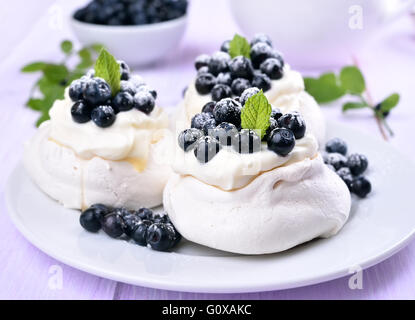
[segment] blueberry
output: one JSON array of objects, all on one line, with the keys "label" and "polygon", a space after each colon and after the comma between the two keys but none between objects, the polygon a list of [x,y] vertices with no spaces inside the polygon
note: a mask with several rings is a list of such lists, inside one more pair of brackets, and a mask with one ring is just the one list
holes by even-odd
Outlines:
[{"label": "blueberry", "polygon": [[244,129],[243,128],[237,137],[237,141],[233,145],[234,149],[238,152],[244,154],[259,152],[261,149],[261,139],[258,135],[254,130]]},{"label": "blueberry", "polygon": [[110,86],[103,79],[99,78],[93,78],[87,82],[83,94],[84,99],[88,104],[93,105],[97,105],[106,103],[110,99],[112,95]]},{"label": "blueberry", "polygon": [[295,145],[295,137],[292,131],[288,129],[284,128],[277,128],[271,132],[270,136],[268,140],[268,149],[272,151],[281,156],[286,156],[294,149]]},{"label": "blueberry", "polygon": [[254,35],[253,39],[251,41],[251,47],[252,47],[258,43],[264,43],[270,46],[271,47],[273,46],[272,41],[268,35],[261,33],[257,33],[259,34]]},{"label": "blueberry", "polygon": [[78,101],[72,106],[71,111],[72,118],[75,122],[80,123],[85,123],[90,121],[91,119],[91,107],[88,105],[83,101]]},{"label": "blueberry", "polygon": [[[138,75],[132,75],[129,80],[128,83],[131,83],[136,89],[144,85],[145,85],[145,83],[142,77]],[[121,81],[121,87],[122,85],[124,81]]]},{"label": "blueberry", "polygon": [[198,75],[204,74],[208,73],[209,75],[209,68],[206,66],[201,67],[198,71],[197,74]]},{"label": "blueberry", "polygon": [[202,95],[209,94],[213,88],[216,84],[216,77],[209,73],[200,73],[196,79],[195,86],[198,93]]},{"label": "blueberry", "polygon": [[147,233],[147,242],[153,250],[166,252],[174,246],[176,237],[174,229],[165,224],[159,223],[155,223],[148,228]]},{"label": "blueberry", "polygon": [[278,128],[278,124],[277,120],[275,120],[272,116],[270,119],[270,125],[266,131],[266,133],[263,139],[263,141],[267,141],[270,138],[271,132],[277,128]]},{"label": "blueberry", "polygon": [[141,208],[137,211],[137,215],[141,218],[139,219],[146,220],[152,220],[153,218],[153,211],[151,209],[145,208]]},{"label": "blueberry", "polygon": [[211,136],[217,140],[220,144],[230,146],[236,143],[238,134],[239,134],[238,130],[236,126],[230,123],[224,122],[220,123],[216,128],[211,131],[210,132],[210,136]]},{"label": "blueberry", "polygon": [[210,61],[208,66],[209,68],[209,72],[215,76],[222,72],[227,72],[228,70],[228,64],[231,59],[228,53],[222,52],[220,51],[213,54]]},{"label": "blueberry", "polygon": [[155,100],[153,96],[150,92],[146,91],[139,91],[134,97],[134,108],[135,108],[141,111],[146,114],[150,114],[154,109],[155,105]]},{"label": "blueberry", "polygon": [[253,69],[252,64],[250,60],[243,56],[238,56],[234,58],[229,62],[229,69],[231,74],[234,79],[237,78],[252,79],[253,75]]},{"label": "blueberry", "polygon": [[339,153],[328,153],[323,156],[324,160],[325,163],[328,164],[332,165],[336,170],[338,170],[343,167],[346,167],[347,165],[347,158],[341,154]]},{"label": "blueberry", "polygon": [[276,51],[272,49],[272,47],[267,44],[262,42],[257,42],[251,49],[251,59],[253,66],[255,69],[259,69],[260,65],[266,60],[269,58],[275,58],[279,57],[278,53],[274,52]]},{"label": "blueberry", "polygon": [[107,206],[103,204],[95,204],[91,206],[90,209],[94,209],[101,217],[102,218],[104,218],[106,215],[110,213],[112,209]]},{"label": "blueberry", "polygon": [[254,87],[246,89],[241,95],[240,102],[241,103],[243,107],[244,106],[248,100],[250,98],[255,95],[259,93],[261,91],[258,88]]},{"label": "blueberry", "polygon": [[141,246],[147,246],[147,231],[149,227],[149,225],[145,223],[141,222],[136,225],[131,234],[131,239],[133,239],[135,243],[136,243]]},{"label": "blueberry", "polygon": [[212,99],[214,101],[219,101],[225,98],[228,98],[232,96],[232,91],[230,87],[226,85],[222,84],[216,84],[211,91]]},{"label": "blueberry", "polygon": [[201,55],[199,55],[195,60],[195,66],[196,70],[200,70],[203,67],[208,67],[209,63],[211,59],[209,55],[203,54]]},{"label": "blueberry", "polygon": [[111,106],[103,105],[104,106],[99,106],[93,109],[91,113],[91,118],[94,123],[99,127],[104,128],[110,127],[115,121],[116,120],[116,116],[114,110]]},{"label": "blueberry", "polygon": [[90,232],[98,232],[101,228],[101,215],[95,210],[90,208],[90,209],[85,210],[80,216],[80,223],[82,227],[86,230]]},{"label": "blueberry", "polygon": [[153,97],[155,101],[157,98],[157,91],[153,89],[147,85],[142,85],[137,87],[137,93],[141,92],[145,92],[150,93]]},{"label": "blueberry", "polygon": [[351,185],[351,191],[359,197],[362,198],[364,198],[371,192],[372,188],[370,181],[369,181],[364,177],[359,177],[354,180]]},{"label": "blueberry", "polygon": [[126,111],[133,109],[134,105],[134,97],[128,92],[119,92],[115,97],[113,100],[113,107],[117,109],[121,112]]},{"label": "blueberry", "polygon": [[73,102],[74,101],[75,102],[80,100],[83,99],[83,92],[85,91],[86,85],[86,81],[81,79],[79,79],[72,82],[69,88],[69,95]]},{"label": "blueberry", "polygon": [[232,77],[230,73],[228,72],[226,73],[220,73],[216,78],[216,82],[219,84],[223,84],[229,86],[233,85],[232,84]]},{"label": "blueberry", "polygon": [[171,223],[170,219],[167,214],[159,214],[159,213],[154,216],[154,223]]},{"label": "blueberry", "polygon": [[138,215],[137,215],[133,213],[129,213],[129,214],[122,216],[123,222],[123,232],[129,237],[131,237],[134,232],[137,225],[141,223],[141,220]]},{"label": "blueberry", "polygon": [[281,110],[277,108],[273,108],[271,113],[271,117],[276,120],[278,121],[283,115],[284,114],[280,111]]},{"label": "blueberry", "polygon": [[123,61],[118,61],[118,63],[120,66],[121,80],[129,80],[130,76],[130,69],[128,65]]},{"label": "blueberry", "polygon": [[214,118],[213,114],[209,113],[199,113],[194,116],[191,121],[191,128],[200,129],[198,130],[203,130],[203,129],[205,122],[209,120]]},{"label": "blueberry", "polygon": [[211,130],[215,129],[217,124],[216,125],[216,120],[213,118],[206,121],[203,126],[203,131],[205,135],[208,135]]},{"label": "blueberry", "polygon": [[333,138],[326,143],[326,147],[325,148],[328,153],[339,153],[346,156],[348,148],[346,142],[339,138]]},{"label": "blueberry", "polygon": [[347,165],[353,175],[357,176],[363,174],[366,170],[368,167],[368,161],[367,157],[361,154],[353,154],[348,157],[347,161]]},{"label": "blueberry", "polygon": [[220,50],[224,52],[229,53],[230,45],[231,40],[227,40],[223,42],[221,46]]},{"label": "blueberry", "polygon": [[232,124],[239,128],[241,124],[241,105],[236,101],[230,98],[226,98],[216,103],[213,114],[217,123],[219,124],[223,122],[227,122]]},{"label": "blueberry", "polygon": [[199,139],[196,143],[195,150],[194,148],[194,153],[197,159],[202,163],[206,163],[213,159],[219,151],[220,151],[221,147],[218,141],[215,139],[209,136],[205,137],[203,137]]},{"label": "blueberry", "polygon": [[249,80],[242,78],[238,78],[232,81],[232,91],[234,95],[239,96],[246,90],[250,88],[251,86],[251,84]]},{"label": "blueberry", "polygon": [[133,96],[137,93],[137,87],[138,87],[135,82],[129,81],[124,81],[124,80],[120,82],[120,92],[126,92]]},{"label": "blueberry", "polygon": [[260,65],[260,70],[269,77],[274,80],[278,80],[282,78],[283,76],[283,67],[279,59],[274,58],[270,58],[266,60]]},{"label": "blueberry", "polygon": [[304,137],[306,130],[306,125],[304,120],[300,114],[296,112],[291,112],[293,113],[288,113],[279,118],[278,123],[280,127],[283,127],[291,130],[294,134],[296,139],[301,139]]},{"label": "blueberry", "polygon": [[341,168],[336,172],[343,181],[345,182],[349,189],[351,189],[351,185],[354,179],[352,174],[349,168],[345,167]]},{"label": "blueberry", "polygon": [[202,113],[209,113],[213,114],[214,107],[216,106],[216,102],[212,101],[213,102],[208,102],[202,109]]},{"label": "blueberry", "polygon": [[104,217],[104,218],[102,222],[102,228],[106,234],[113,238],[117,238],[121,237],[124,233],[124,223],[122,218],[119,214],[115,213],[111,213]]},{"label": "blueberry", "polygon": [[200,129],[190,128],[192,129],[187,129],[180,133],[178,139],[179,146],[186,152],[192,150],[195,146],[196,142],[202,137],[203,137],[203,133]]},{"label": "blueberry", "polygon": [[263,92],[266,92],[271,89],[272,84],[271,80],[266,74],[260,73],[256,73],[253,78],[252,82],[252,86],[263,90]]}]

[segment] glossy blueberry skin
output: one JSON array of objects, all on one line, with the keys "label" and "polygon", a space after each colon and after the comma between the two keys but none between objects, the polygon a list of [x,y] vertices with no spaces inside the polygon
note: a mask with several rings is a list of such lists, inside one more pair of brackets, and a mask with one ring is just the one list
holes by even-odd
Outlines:
[{"label": "glossy blueberry skin", "polygon": [[91,107],[81,100],[77,102],[72,106],[71,110],[71,114],[72,118],[75,122],[80,123],[80,124],[89,122],[91,119]]},{"label": "glossy blueberry skin", "polygon": [[283,114],[280,109],[276,108],[273,108],[271,113],[271,117],[277,121],[283,116]]},{"label": "glossy blueberry skin", "polygon": [[367,157],[361,154],[353,154],[348,157],[347,162],[347,166],[350,170],[353,175],[357,176],[362,174],[367,170],[368,166],[368,161]]},{"label": "glossy blueberry skin", "polygon": [[137,214],[133,213],[129,213],[129,214],[122,216],[123,222],[123,232],[129,237],[131,237],[137,225],[141,223],[141,219],[139,218]]},{"label": "glossy blueberry skin", "polygon": [[218,125],[219,123],[226,122],[231,123],[239,128],[241,124],[241,105],[235,100],[230,98],[226,98],[218,102],[215,107],[213,114]]},{"label": "glossy blueberry skin", "polygon": [[200,129],[190,128],[192,129],[187,129],[180,133],[178,139],[179,146],[186,152],[190,151],[191,150],[195,147],[196,142],[202,137],[203,137],[203,133]]},{"label": "glossy blueberry skin", "polygon": [[135,108],[144,113],[148,115],[149,114],[154,110],[155,106],[155,100],[153,96],[150,92],[146,91],[139,91],[134,97],[134,108]]},{"label": "glossy blueberry skin", "polygon": [[213,159],[219,151],[220,151],[221,147],[218,141],[215,139],[209,136],[205,137],[203,137],[199,139],[196,143],[194,150],[195,157],[197,158],[200,163],[206,163]]},{"label": "glossy blueberry skin", "polygon": [[210,60],[211,59],[209,55],[205,54],[201,54],[203,55],[199,55],[195,60],[195,66],[196,70],[198,70],[203,67],[208,67]]},{"label": "glossy blueberry skin", "polygon": [[82,227],[86,230],[90,232],[98,232],[101,228],[101,215],[95,210],[90,208],[90,209],[85,210],[80,216],[80,220],[79,220]]},{"label": "glossy blueberry skin", "polygon": [[263,92],[266,92],[270,90],[272,85],[271,79],[265,74],[261,73],[256,73],[253,78],[252,82],[252,86],[263,90]]},{"label": "glossy blueberry skin", "polygon": [[351,185],[354,179],[352,174],[349,168],[345,167],[344,167],[342,168],[341,168],[336,172],[339,176],[346,184],[348,186],[349,190],[351,189]]},{"label": "glossy blueberry skin", "polygon": [[92,121],[99,127],[104,128],[110,127],[115,121],[116,120],[116,116],[114,110],[111,106],[98,106],[92,110],[91,117]]},{"label": "glossy blueberry skin", "polygon": [[135,241],[134,242],[141,246],[147,246],[147,231],[149,227],[149,225],[145,223],[141,222],[142,223],[137,224],[131,234],[131,239]]},{"label": "glossy blueberry skin", "polygon": [[341,154],[339,153],[327,153],[329,154],[325,154],[323,157],[325,163],[331,165],[337,170],[339,170],[339,169],[347,166],[347,158]]},{"label": "glossy blueberry skin", "polygon": [[213,119],[214,117],[212,113],[199,113],[194,116],[191,121],[191,128],[193,128],[204,131],[203,130],[203,128],[205,124],[208,120]]},{"label": "glossy blueberry skin", "polygon": [[233,144],[234,149],[238,152],[242,154],[250,154],[261,151],[261,139],[258,135],[254,130],[244,129],[243,128],[237,137],[237,142]]},{"label": "glossy blueberry skin", "polygon": [[134,106],[134,98],[130,93],[125,91],[126,92],[119,92],[114,98],[112,102],[113,103],[113,107],[119,111],[119,112],[123,112],[132,110]]},{"label": "glossy blueberry skin", "polygon": [[244,106],[248,100],[248,99],[257,94],[260,92],[260,89],[259,89],[255,87],[252,87],[247,89],[241,94],[240,100],[240,104],[241,102],[242,106]]},{"label": "glossy blueberry skin", "polygon": [[83,93],[85,89],[86,85],[86,81],[82,79],[79,79],[72,82],[69,88],[69,95],[71,99],[71,100],[75,102],[83,99]]},{"label": "glossy blueberry skin", "polygon": [[278,121],[279,126],[282,127],[289,129],[294,133],[296,139],[301,139],[304,137],[306,130],[306,125],[304,120],[300,114],[295,112],[291,113],[288,113],[279,118]]},{"label": "glossy blueberry skin", "polygon": [[274,80],[278,80],[282,78],[283,76],[283,67],[280,60],[275,58],[269,58],[262,63],[259,69],[271,79]]},{"label": "glossy blueberry skin", "polygon": [[278,128],[278,121],[271,117],[270,120],[270,125],[267,130],[265,136],[263,137],[263,141],[268,141],[271,135],[271,132],[277,128]]},{"label": "glossy blueberry skin", "polygon": [[230,87],[226,85],[222,84],[216,84],[211,91],[212,99],[214,101],[219,101],[225,98],[228,98],[232,96],[232,91]]},{"label": "glossy blueberry skin", "polygon": [[202,109],[202,113],[209,113],[213,114],[213,111],[216,105],[216,102],[215,101],[211,101],[206,104],[205,105]]},{"label": "glossy blueberry skin", "polygon": [[83,93],[83,97],[87,104],[95,106],[97,105],[104,104],[110,99],[112,95],[110,86],[103,79],[99,78],[93,78],[86,83],[85,89]]},{"label": "glossy blueberry skin", "polygon": [[171,249],[175,244],[175,233],[173,229],[168,227],[166,224],[159,223],[155,223],[148,228],[147,233],[147,243],[153,250],[165,252]]},{"label": "glossy blueberry skin", "polygon": [[103,204],[95,204],[91,206],[90,209],[94,209],[101,217],[101,219],[103,218],[112,211],[112,208],[109,207]]},{"label": "glossy blueberry skin", "polygon": [[294,135],[291,130],[284,128],[277,128],[271,132],[270,136],[267,142],[268,144],[268,149],[283,157],[288,155],[295,147],[295,139]]},{"label": "glossy blueberry skin", "polygon": [[216,80],[215,76],[209,73],[202,73],[197,76],[195,84],[196,89],[198,93],[202,95],[209,94],[213,88],[216,84]]},{"label": "glossy blueberry skin", "polygon": [[238,56],[234,58],[229,62],[229,69],[231,76],[235,79],[237,78],[252,79],[254,73],[253,68],[251,61],[247,58],[243,56]]},{"label": "glossy blueberry skin", "polygon": [[121,237],[124,233],[124,223],[122,218],[119,214],[115,213],[111,213],[104,217],[104,218],[102,222],[102,228],[107,235],[113,238],[117,238]]},{"label": "glossy blueberry skin", "polygon": [[141,208],[137,211],[137,215],[143,220],[152,220],[153,218],[153,211],[151,209],[145,208]]},{"label": "glossy blueberry skin", "polygon": [[251,87],[252,87],[251,83],[248,79],[240,78],[236,78],[238,79],[234,79],[231,86],[233,94],[239,97],[243,92]]},{"label": "glossy blueberry skin", "polygon": [[230,146],[238,142],[237,137],[239,133],[237,127],[231,123],[223,122],[216,127],[216,128],[209,132],[210,136],[211,136],[217,140],[221,145],[225,145]]},{"label": "glossy blueberry skin", "polygon": [[261,33],[257,33],[259,34],[255,34],[251,41],[251,47],[252,47],[258,43],[264,43],[270,46],[271,47],[273,46],[272,41],[268,35]]},{"label": "glossy blueberry skin", "polygon": [[354,180],[351,185],[351,191],[359,197],[362,198],[368,197],[367,196],[372,190],[371,182],[364,177],[359,177]]},{"label": "glossy blueberry skin", "polygon": [[333,138],[326,143],[326,147],[325,148],[328,153],[339,153],[346,156],[348,149],[346,142],[339,138]]}]

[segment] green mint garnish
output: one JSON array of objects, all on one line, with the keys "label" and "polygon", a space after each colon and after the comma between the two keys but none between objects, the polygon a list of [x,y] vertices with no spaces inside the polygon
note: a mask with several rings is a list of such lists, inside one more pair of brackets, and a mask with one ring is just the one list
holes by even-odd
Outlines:
[{"label": "green mint garnish", "polygon": [[110,85],[112,91],[112,95],[115,96],[120,90],[120,83],[121,79],[120,66],[117,61],[106,49],[102,49],[100,54],[96,62],[95,67],[95,76],[102,78]]},{"label": "green mint garnish", "polygon": [[237,34],[236,34],[233,39],[230,43],[229,53],[232,59],[238,56],[243,56],[249,59],[250,59],[250,55],[251,47],[247,39]]},{"label": "green mint garnish", "polygon": [[265,136],[266,132],[270,125],[270,118],[272,110],[271,104],[269,103],[262,90],[260,92],[253,96],[248,99],[241,113],[241,123],[243,129],[251,129],[256,131],[261,138],[261,139]]}]

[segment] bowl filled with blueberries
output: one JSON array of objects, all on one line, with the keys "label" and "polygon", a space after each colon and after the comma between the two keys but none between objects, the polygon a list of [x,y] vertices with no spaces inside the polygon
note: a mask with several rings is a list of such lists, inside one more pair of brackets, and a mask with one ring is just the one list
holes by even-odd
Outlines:
[{"label": "bowl filled with blueberries", "polygon": [[133,67],[151,64],[159,60],[171,51],[179,43],[185,32],[187,21],[188,0],[93,0],[85,6],[76,10],[70,17],[70,23],[74,33],[80,42],[84,45],[101,44]]}]

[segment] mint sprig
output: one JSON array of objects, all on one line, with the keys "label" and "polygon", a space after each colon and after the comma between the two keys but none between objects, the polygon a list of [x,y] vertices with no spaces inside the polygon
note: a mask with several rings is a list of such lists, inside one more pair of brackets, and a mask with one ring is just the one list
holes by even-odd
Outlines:
[{"label": "mint sprig", "polygon": [[386,122],[385,117],[388,113],[398,105],[400,98],[399,94],[395,93],[389,96],[381,102],[377,104],[371,103],[368,98],[365,78],[357,66],[347,66],[341,69],[338,75],[333,72],[326,73],[317,78],[313,78],[307,77],[304,79],[306,91],[315,98],[317,102],[323,104],[333,102],[346,96],[351,97],[352,101],[345,102],[342,107],[343,112],[368,108],[372,110],[381,130],[382,135],[387,139],[383,129],[386,128],[390,135],[393,136],[393,132]]},{"label": "mint sprig", "polygon": [[251,48],[250,44],[247,40],[247,39],[237,34],[236,33],[234,37],[231,41],[229,47],[229,53],[232,59],[238,56],[243,56],[249,59],[250,59],[250,54]]},{"label": "mint sprig", "polygon": [[243,129],[248,129],[255,130],[261,138],[261,139],[265,136],[266,132],[270,125],[270,118],[272,110],[271,104],[269,103],[262,90],[260,92],[253,96],[248,99],[241,113],[241,124]]},{"label": "mint sprig", "polygon": [[[40,115],[35,125],[38,126],[43,122],[50,119],[49,115],[49,111],[55,101],[64,98],[65,88],[74,80],[81,78],[94,63],[95,58],[102,48],[100,45],[94,45],[83,48],[79,51],[75,51],[72,41],[66,40],[59,45],[64,56],[62,62],[58,63],[37,61],[24,66],[20,71],[24,73],[42,73],[41,77],[37,79],[31,90],[26,106],[39,113]],[[72,62],[73,57],[78,57],[78,63],[72,68],[68,66],[68,62]]]},{"label": "mint sprig", "polygon": [[110,85],[112,91],[112,95],[115,96],[120,90],[120,84],[121,78],[120,67],[116,59],[106,50],[102,49],[96,62],[95,67],[95,76],[102,78]]}]

